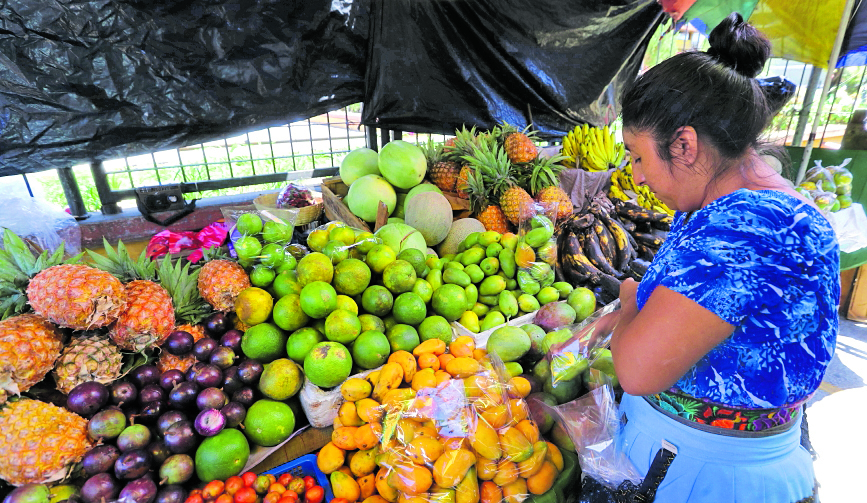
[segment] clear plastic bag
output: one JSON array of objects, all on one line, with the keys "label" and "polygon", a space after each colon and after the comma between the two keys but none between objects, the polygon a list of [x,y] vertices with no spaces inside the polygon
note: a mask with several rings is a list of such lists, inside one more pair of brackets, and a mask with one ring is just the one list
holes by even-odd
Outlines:
[{"label": "clear plastic bag", "polygon": [[[518,234],[520,239],[514,252],[517,269],[516,278],[518,288],[521,292],[513,304],[506,302],[505,307],[509,308],[514,306],[515,313],[537,311],[540,307],[566,297],[569,291],[559,290],[554,285],[556,281],[557,253],[557,245],[554,220],[559,205],[555,203],[544,203],[536,202],[534,206],[534,216],[519,225]],[[501,302],[500,308],[508,319],[509,315]]]},{"label": "clear plastic bag", "polygon": [[7,193],[0,201],[0,227],[8,228],[23,239],[28,239],[43,250],[55,251],[60,244],[64,242],[64,252],[69,256],[77,254],[81,251],[81,230],[74,217],[42,200],[32,197]]},{"label": "clear plastic bag", "polygon": [[332,221],[317,227],[309,233],[306,244],[311,251],[325,253],[335,264],[346,258],[355,258],[362,259],[375,245],[383,243],[382,239],[365,230],[352,227],[340,221]]},{"label": "clear plastic bag", "polygon": [[570,381],[580,380],[579,384],[588,389],[596,388],[602,373],[609,378],[614,386],[618,385],[610,351],[607,347],[619,317],[619,299],[598,310],[580,323],[560,328],[547,333],[542,343],[542,350],[549,365],[551,377],[551,385],[555,387]]}]

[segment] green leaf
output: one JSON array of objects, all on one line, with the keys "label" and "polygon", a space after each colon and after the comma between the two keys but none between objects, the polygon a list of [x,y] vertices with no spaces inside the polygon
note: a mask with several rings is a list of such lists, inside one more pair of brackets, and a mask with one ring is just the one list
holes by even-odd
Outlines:
[{"label": "green leaf", "polygon": [[65,264],[76,264],[80,263],[84,255],[84,252],[81,252],[77,254],[72,256],[64,261],[62,262]]},{"label": "green leaf", "polygon": [[12,256],[12,258],[21,270],[26,274],[30,275],[34,270],[35,258],[26,243],[8,228],[4,230],[4,247]]}]

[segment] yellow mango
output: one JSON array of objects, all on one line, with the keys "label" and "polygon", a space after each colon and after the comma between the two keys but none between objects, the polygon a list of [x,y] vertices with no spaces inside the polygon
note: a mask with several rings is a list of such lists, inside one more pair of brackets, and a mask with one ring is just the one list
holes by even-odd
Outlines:
[{"label": "yellow mango", "polygon": [[424,353],[431,353],[438,356],[445,353],[447,348],[445,342],[440,339],[430,339],[421,343],[413,349],[412,354],[417,357]]},{"label": "yellow mango", "polygon": [[491,459],[499,459],[501,455],[501,451],[499,439],[497,431],[483,420],[483,418],[477,417],[470,426],[470,439],[472,447],[480,456]]},{"label": "yellow mango", "polygon": [[483,457],[477,457],[476,468],[478,478],[484,480],[492,480],[498,471],[498,461],[496,460]]},{"label": "yellow mango", "polygon": [[465,378],[477,373],[482,369],[478,361],[470,357],[457,357],[448,362],[445,369],[448,374],[455,378]]},{"label": "yellow mango", "polygon": [[478,503],[480,498],[478,478],[474,467],[470,467],[463,479],[458,484],[456,488],[456,503]]},{"label": "yellow mango", "polygon": [[530,443],[534,444],[540,440],[540,434],[538,426],[532,419],[524,419],[517,424],[516,427],[527,439]]},{"label": "yellow mango", "polygon": [[467,472],[475,463],[476,459],[474,454],[470,451],[466,449],[457,449],[453,450],[448,450],[441,455],[434,464],[433,473],[434,479],[439,486],[446,488],[454,487],[466,476]]},{"label": "yellow mango", "polygon": [[[339,468],[334,472],[331,473],[334,473],[339,472],[346,476],[351,478],[352,476],[351,470],[347,464],[345,464]],[[352,457],[348,455],[350,460],[351,458]]]},{"label": "yellow mango", "polygon": [[368,497],[363,500],[362,503],[389,503],[388,500],[377,494]]},{"label": "yellow mango", "polygon": [[411,388],[417,391],[424,388],[432,388],[436,386],[436,379],[435,370],[432,368],[427,368],[417,371],[411,382]]},{"label": "yellow mango", "polygon": [[564,460],[561,452],[558,447],[554,444],[550,442],[546,442],[547,446],[546,456],[546,460],[552,463],[556,467],[558,471],[562,471],[564,466]]},{"label": "yellow mango", "polygon": [[510,423],[513,425],[517,425],[521,421],[526,420],[529,416],[529,409],[526,403],[523,399],[510,399],[508,405],[509,411],[511,415]]},{"label": "yellow mango", "polygon": [[492,479],[493,482],[499,486],[502,487],[513,482],[519,478],[517,464],[507,459],[503,459],[498,464],[497,472]]},{"label": "yellow mango", "polygon": [[480,485],[480,503],[502,503],[503,497],[502,489],[493,482],[486,480]]},{"label": "yellow mango", "polygon": [[330,476],[331,488],[335,498],[344,498],[350,502],[353,502],[358,500],[361,494],[359,486],[355,479],[339,471],[334,471]]},{"label": "yellow mango", "polygon": [[344,451],[348,451],[355,450],[357,447],[355,443],[355,433],[358,427],[347,426],[336,428],[332,431],[331,439],[332,443]]},{"label": "yellow mango", "polygon": [[498,429],[504,427],[509,420],[509,413],[506,405],[497,405],[486,408],[480,412],[482,419],[493,428]]},{"label": "yellow mango", "polygon": [[438,488],[440,487],[433,485],[429,493],[430,501],[429,503],[456,503],[456,491],[453,489]]},{"label": "yellow mango", "polygon": [[365,450],[375,447],[379,442],[382,435],[382,426],[378,423],[367,423],[357,429],[355,435],[356,445],[358,449]]},{"label": "yellow mango", "polygon": [[398,497],[398,503],[429,503],[429,494],[426,492],[418,494],[412,494],[400,493]]},{"label": "yellow mango", "polygon": [[364,476],[358,477],[356,480],[359,486],[360,490],[360,495],[359,499],[366,500],[376,494],[375,479],[375,473],[371,473]]},{"label": "yellow mango", "polygon": [[376,468],[376,457],[378,453],[378,447],[374,447],[370,449],[357,451],[352,457],[349,465],[351,471],[355,477],[362,477],[373,473]]},{"label": "yellow mango", "polygon": [[397,421],[393,435],[400,446],[405,446],[411,442],[415,437],[415,430],[418,424],[408,418],[402,418]]},{"label": "yellow mango", "polygon": [[368,423],[377,422],[383,417],[383,412],[379,402],[369,398],[363,398],[355,403],[356,409],[356,413],[360,419]]},{"label": "yellow mango", "polygon": [[388,501],[390,503],[396,503],[398,498],[398,490],[388,482],[391,473],[391,469],[387,467],[382,467],[377,471],[375,482],[375,486],[378,494]]},{"label": "yellow mango", "polygon": [[468,449],[470,446],[469,440],[464,437],[442,437],[440,440],[443,446],[445,451],[464,449]]},{"label": "yellow mango", "polygon": [[370,382],[364,379],[358,378],[347,379],[341,386],[340,389],[341,394],[346,401],[354,402],[369,397],[372,390],[372,386]]},{"label": "yellow mango", "polygon": [[539,471],[526,479],[527,488],[531,494],[538,495],[544,494],[546,492],[552,487],[558,474],[558,470],[552,463],[545,461]]},{"label": "yellow mango", "polygon": [[396,462],[400,459],[400,455],[397,451],[393,449],[389,450],[383,450],[381,447],[376,457],[376,464],[380,467],[391,467]]},{"label": "yellow mango", "polygon": [[400,462],[395,465],[389,477],[389,483],[393,485],[398,491],[411,494],[418,494],[426,492],[431,486],[433,482],[430,470],[423,466],[417,465],[412,463]]},{"label": "yellow mango", "polygon": [[516,480],[502,487],[503,495],[503,499],[505,503],[522,503],[528,496],[526,479],[518,478]]},{"label": "yellow mango", "polygon": [[382,399],[382,406],[387,407],[398,405],[402,402],[410,400],[414,398],[416,393],[414,389],[410,388],[396,388],[388,391]]},{"label": "yellow mango", "polygon": [[388,392],[399,387],[404,378],[404,371],[400,364],[391,362],[384,364],[380,371],[378,380],[373,389],[372,399],[382,403],[383,399]]},{"label": "yellow mango", "polygon": [[529,458],[533,453],[533,446],[521,432],[516,427],[510,427],[500,431],[499,435],[500,445],[503,451],[505,457],[514,462],[520,462]]},{"label": "yellow mango", "polygon": [[333,442],[330,442],[321,448],[317,455],[317,467],[325,474],[329,474],[335,471],[343,465],[345,461],[345,452],[336,446]]},{"label": "yellow mango", "polygon": [[538,441],[533,444],[533,454],[526,460],[519,462],[518,465],[519,473],[521,477],[526,478],[536,474],[541,469],[543,464],[546,459],[547,451],[547,445],[545,441]]},{"label": "yellow mango", "polygon": [[367,375],[366,379],[370,382],[373,387],[375,387],[378,382],[380,373],[380,370],[376,370]]},{"label": "yellow mango", "polygon": [[407,445],[406,453],[415,464],[426,465],[434,462],[443,454],[444,450],[443,446],[437,439],[426,436],[420,436],[416,435],[414,439]]},{"label": "yellow mango", "polygon": [[403,371],[403,381],[410,384],[417,370],[417,362],[415,357],[411,353],[401,350],[392,353],[388,359],[388,363],[396,363],[400,365]]},{"label": "yellow mango", "polygon": [[364,423],[358,415],[355,403],[353,402],[345,402],[338,408],[338,418],[340,419],[341,425],[345,427],[350,426],[358,427],[364,424]]}]

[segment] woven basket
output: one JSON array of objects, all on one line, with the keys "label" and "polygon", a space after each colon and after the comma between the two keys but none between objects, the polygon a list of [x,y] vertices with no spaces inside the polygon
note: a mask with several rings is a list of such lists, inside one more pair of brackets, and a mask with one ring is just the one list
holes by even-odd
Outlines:
[{"label": "woven basket", "polygon": [[259,196],[254,199],[254,206],[259,210],[281,210],[297,212],[297,216],[294,223],[295,227],[305,225],[318,219],[321,214],[323,207],[323,203],[321,197],[315,194],[314,195],[315,204],[306,207],[298,208],[277,208],[276,201],[279,193],[270,193]]}]

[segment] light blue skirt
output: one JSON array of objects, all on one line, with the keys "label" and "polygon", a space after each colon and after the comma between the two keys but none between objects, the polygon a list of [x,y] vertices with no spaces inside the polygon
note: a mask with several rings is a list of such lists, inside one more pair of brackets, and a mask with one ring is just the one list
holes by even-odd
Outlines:
[{"label": "light blue skirt", "polygon": [[800,445],[800,417],[788,431],[776,435],[759,438],[746,438],[727,436],[701,431],[680,423],[657,411],[641,397],[623,394],[621,408],[628,420],[620,439],[622,448],[641,474],[646,474],[664,438],[676,447],[678,452],[658,490],[655,501],[669,503],[693,502],[716,503],[793,503],[812,495],[815,482],[811,455]]}]

